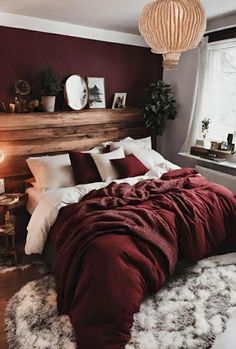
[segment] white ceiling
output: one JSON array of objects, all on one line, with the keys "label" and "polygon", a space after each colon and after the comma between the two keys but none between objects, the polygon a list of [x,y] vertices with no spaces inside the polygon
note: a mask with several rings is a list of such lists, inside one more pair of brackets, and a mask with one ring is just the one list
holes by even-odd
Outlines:
[{"label": "white ceiling", "polygon": [[[138,34],[137,24],[139,15],[144,5],[151,0],[103,0],[0,0],[0,12],[6,12],[15,14],[68,23],[91,27],[136,34]],[[207,16],[209,18],[225,14],[229,12],[236,11],[236,0],[201,0],[206,10]]]}]

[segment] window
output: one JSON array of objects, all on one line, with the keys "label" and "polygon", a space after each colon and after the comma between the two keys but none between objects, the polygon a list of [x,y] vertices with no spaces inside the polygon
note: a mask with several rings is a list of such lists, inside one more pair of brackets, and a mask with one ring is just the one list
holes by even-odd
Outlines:
[{"label": "window", "polygon": [[[204,80],[200,110],[201,120],[205,118],[210,118],[211,122],[209,128],[209,132],[207,138],[218,141],[226,141],[228,133],[234,133],[234,142],[236,142],[236,39],[232,39],[221,42],[210,43],[208,49],[208,56],[205,76]],[[202,139],[201,128],[201,122],[199,122],[197,126],[198,127],[197,134],[197,138]]]}]

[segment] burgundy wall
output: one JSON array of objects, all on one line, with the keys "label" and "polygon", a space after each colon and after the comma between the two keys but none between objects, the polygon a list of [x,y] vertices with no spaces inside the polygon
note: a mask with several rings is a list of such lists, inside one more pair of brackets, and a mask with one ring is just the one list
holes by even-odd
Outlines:
[{"label": "burgundy wall", "polygon": [[111,107],[113,96],[115,92],[128,92],[127,105],[139,105],[142,98],[145,86],[155,77],[162,78],[161,56],[152,54],[149,49],[145,48],[78,38],[19,29],[0,27],[0,40],[1,44],[0,53],[0,102],[5,101],[9,101],[14,98],[14,83],[16,79],[24,79],[31,82],[36,71],[50,65],[58,74],[62,79],[69,75],[77,73],[84,77],[91,76],[104,77],[105,81],[106,97],[107,107]]}]

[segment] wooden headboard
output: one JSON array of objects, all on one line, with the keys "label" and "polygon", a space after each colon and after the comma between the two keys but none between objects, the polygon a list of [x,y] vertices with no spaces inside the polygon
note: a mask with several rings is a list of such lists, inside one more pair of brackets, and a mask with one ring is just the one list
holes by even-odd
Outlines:
[{"label": "wooden headboard", "polygon": [[0,113],[0,150],[4,151],[5,157],[4,162],[0,163],[0,177],[5,178],[5,182],[7,190],[24,190],[24,179],[31,175],[26,163],[26,157],[36,155],[62,153],[69,150],[76,149],[86,150],[106,141],[113,140],[117,140],[129,136],[136,138],[148,136],[149,134],[140,110],[135,108],[128,108],[119,110],[105,109],[88,109],[77,112],[34,113],[22,114],[12,114]]}]

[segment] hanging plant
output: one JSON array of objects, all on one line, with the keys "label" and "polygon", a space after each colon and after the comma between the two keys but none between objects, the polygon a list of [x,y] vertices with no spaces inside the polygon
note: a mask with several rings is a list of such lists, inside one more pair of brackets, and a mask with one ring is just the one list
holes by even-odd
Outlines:
[{"label": "hanging plant", "polygon": [[147,128],[152,128],[156,135],[162,135],[165,131],[167,120],[174,120],[177,115],[176,102],[170,85],[165,83],[161,80],[154,80],[149,86],[146,91],[146,97],[144,107],[144,116]]}]

